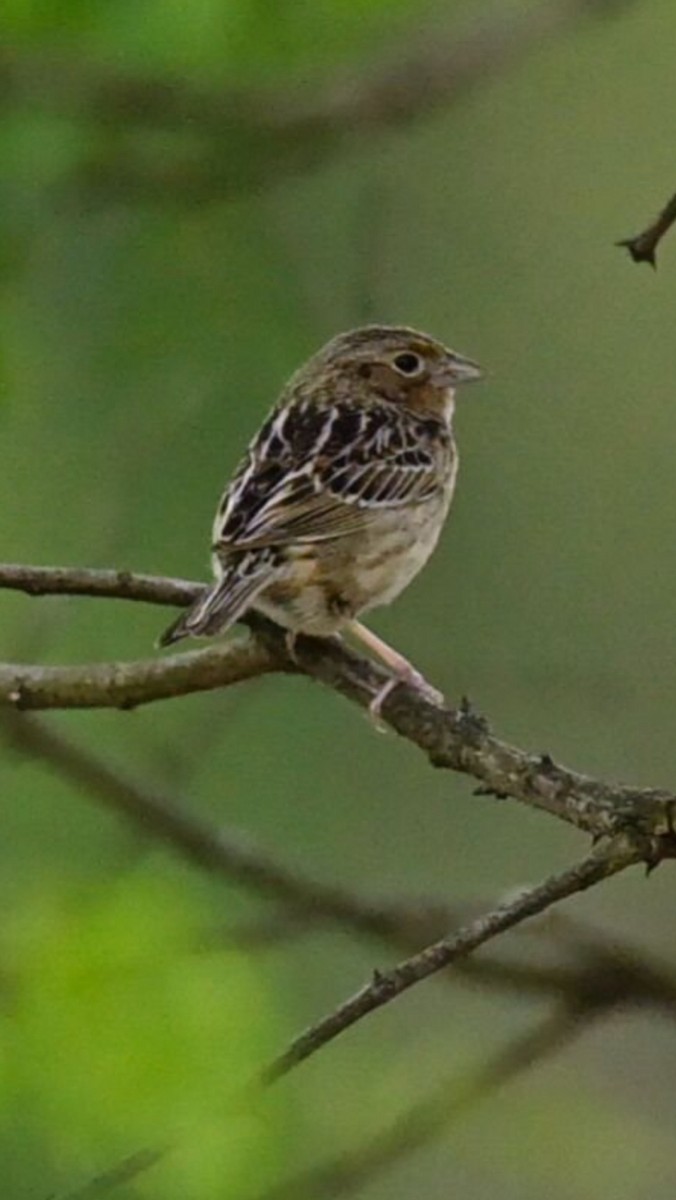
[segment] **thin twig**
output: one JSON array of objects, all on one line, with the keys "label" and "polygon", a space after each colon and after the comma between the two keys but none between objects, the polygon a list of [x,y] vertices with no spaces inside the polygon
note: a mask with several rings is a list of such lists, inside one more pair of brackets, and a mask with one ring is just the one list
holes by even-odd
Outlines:
[{"label": "thin twig", "polygon": [[[300,1197],[312,1196],[313,1200],[330,1200],[334,1197],[353,1193],[382,1172],[441,1137],[456,1122],[497,1090],[581,1035],[591,1022],[613,1008],[643,1000],[661,1005],[665,999],[662,976],[638,982],[626,963],[610,963],[603,955],[577,973],[576,985],[563,993],[557,1005],[541,1024],[517,1037],[467,1079],[458,1082],[456,1071],[429,1095],[413,1104],[385,1130],[352,1153],[343,1153],[265,1191],[257,1200],[296,1200]],[[110,1190],[132,1165],[134,1177],[153,1166],[170,1148],[155,1152],[145,1151],[126,1159],[92,1181],[95,1191],[80,1190],[61,1200],[86,1200]],[[673,981],[669,981],[668,1006],[673,1014],[674,1006]],[[646,983],[646,994],[641,993],[642,982]]]},{"label": "thin twig", "polygon": [[654,221],[638,235],[618,241],[616,245],[627,249],[634,262],[647,262],[656,269],[657,264],[656,253],[659,244],[676,220],[676,192],[670,199]]},{"label": "thin twig", "polygon": [[262,1193],[257,1200],[296,1200],[300,1197],[310,1197],[314,1200],[331,1200],[335,1197],[355,1193],[378,1176],[447,1133],[452,1125],[498,1089],[578,1037],[601,1009],[578,1009],[574,1006],[561,1005],[539,1025],[516,1038],[468,1078],[459,1082],[455,1073],[427,1096],[413,1104],[385,1130],[355,1151],[342,1153]]},{"label": "thin twig", "polygon": [[[286,1182],[266,1190],[257,1200],[297,1200],[301,1197],[323,1200],[353,1192],[378,1174],[432,1141],[500,1086],[508,1082],[579,1034],[593,1015],[593,1010],[562,1004],[540,1026],[517,1038],[468,1079],[459,1084],[455,1074],[445,1083],[435,1088],[431,1095],[413,1105],[386,1130],[357,1151],[326,1162]],[[170,1145],[153,1150],[146,1149],[127,1156],[58,1200],[97,1200],[122,1184],[132,1182],[170,1154],[174,1148]],[[251,1095],[247,1094],[245,1104],[250,1107]]]},{"label": "thin twig", "polygon": [[149,1148],[138,1151],[126,1157],[66,1195],[62,1195],[58,1200],[97,1200],[101,1197],[124,1185],[129,1184],[159,1163],[169,1151],[169,1147],[157,1148],[153,1149]]},{"label": "thin twig", "polygon": [[[375,900],[339,886],[325,883],[289,867],[231,829],[217,828],[194,813],[194,808],[155,792],[58,733],[38,718],[0,707],[0,731],[13,748],[49,765],[92,798],[134,823],[142,833],[164,843],[187,860],[282,907],[286,926],[328,923],[407,954],[438,938],[442,932],[457,922],[457,913],[445,902],[397,898]],[[574,974],[532,964],[494,962],[468,958],[457,965],[461,975],[485,986],[495,986],[512,992],[559,995],[574,987]],[[229,937],[238,937],[235,929]]]},{"label": "thin twig", "polygon": [[301,1034],[261,1074],[261,1082],[267,1086],[282,1077],[370,1013],[391,1002],[405,991],[511,928],[568,897],[584,890],[644,859],[647,848],[638,840],[623,836],[604,846],[595,848],[585,859],[502,904],[386,972],[377,972],[371,982]]},{"label": "thin twig", "polygon": [[[14,749],[50,766],[92,798],[131,821],[144,833],[163,843],[189,861],[278,905],[278,911],[260,922],[208,935],[199,943],[202,950],[229,943],[260,946],[312,927],[331,925],[405,953],[411,953],[437,939],[446,930],[457,924],[462,911],[439,899],[370,898],[340,886],[325,883],[283,863],[231,829],[215,827],[196,814],[193,807],[154,792],[124,772],[67,739],[36,717],[0,709],[0,731]],[[514,993],[568,997],[575,1003],[587,990],[587,963],[602,964],[607,978],[622,979],[626,1002],[647,1003],[674,1013],[676,1009],[676,982],[663,966],[648,962],[644,953],[627,944],[612,942],[581,923],[567,919],[541,929],[540,934],[563,939],[582,966],[543,965],[529,962],[510,962],[485,956],[459,959],[446,980],[468,979],[473,983]]]}]

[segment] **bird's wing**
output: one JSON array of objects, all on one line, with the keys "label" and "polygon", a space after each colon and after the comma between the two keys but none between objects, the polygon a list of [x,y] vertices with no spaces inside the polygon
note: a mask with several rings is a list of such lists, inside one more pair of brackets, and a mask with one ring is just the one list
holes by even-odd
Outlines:
[{"label": "bird's wing", "polygon": [[361,409],[346,403],[321,406],[304,401],[275,410],[261,429],[221,501],[213,532],[214,550],[233,551],[339,538],[362,531],[382,509],[426,501],[440,490],[439,455],[450,452],[450,437],[443,422],[396,411],[387,401]]},{"label": "bird's wing", "polygon": [[224,631],[243,614],[274,576],[276,564],[273,556],[278,553],[271,548],[263,551],[244,552],[234,564],[212,585],[204,589],[202,595],[164,631],[158,640],[158,646],[163,647],[170,645],[186,637],[210,636]]}]

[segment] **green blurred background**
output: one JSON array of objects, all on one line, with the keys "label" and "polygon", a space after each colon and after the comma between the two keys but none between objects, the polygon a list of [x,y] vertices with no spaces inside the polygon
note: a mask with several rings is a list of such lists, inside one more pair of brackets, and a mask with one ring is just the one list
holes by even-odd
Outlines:
[{"label": "green blurred background", "polygon": [[[463,463],[451,522],[432,564],[393,608],[371,622],[454,699],[466,692],[502,736],[599,776],[674,786],[676,405],[676,240],[663,246],[657,275],[612,245],[647,222],[674,186],[674,0],[586,6],[542,0],[561,23],[508,67],[487,66],[459,101],[392,130],[357,123],[317,138],[296,162],[293,144],[255,136],[227,99],[231,89],[317,90],[338,70],[358,78],[417,38],[518,18],[539,6],[390,0],[213,0],[5,1],[1,18],[0,263],[1,559],[123,568],[205,578],[211,512],[228,473],[287,375],[329,335],[369,318],[424,328],[487,366],[489,380],[461,403],[457,421]],[[116,1196],[245,1200],[302,1166],[362,1143],[454,1068],[459,1079],[541,1012],[536,1001],[428,983],[365,1023],[285,1081],[255,1117],[228,1116],[229,1094],[289,1037],[393,959],[385,949],[326,932],[253,954],[232,947],[196,953],[205,932],[251,920],[261,910],[251,898],[202,876],[97,807],[43,767],[1,750],[0,1167],[3,1200],[65,1193],[127,1153],[177,1136],[181,1150]],[[576,833],[515,806],[473,797],[471,781],[431,771],[413,747],[376,734],[355,708],[306,680],[269,678],[226,693],[186,698],[130,713],[55,714],[53,725],[132,774],[319,877],[376,894],[438,895],[451,902],[482,903],[568,863],[587,848]],[[674,1030],[651,1014],[617,1015],[450,1130],[444,1140],[362,1189],[369,1200],[449,1197],[672,1198],[676,1184],[673,1148]],[[2,593],[2,656],[9,660],[70,662],[145,657],[168,614],[122,603],[28,598]],[[668,960],[673,956],[669,870],[644,881],[638,872],[597,890],[570,908]],[[204,97],[220,116],[212,125],[169,105],[165,122],[115,100],[110,81],[145,81]]]}]

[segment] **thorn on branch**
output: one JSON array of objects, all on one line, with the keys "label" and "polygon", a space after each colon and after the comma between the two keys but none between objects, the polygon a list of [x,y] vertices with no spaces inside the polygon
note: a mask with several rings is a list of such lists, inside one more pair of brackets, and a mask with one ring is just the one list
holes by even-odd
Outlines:
[{"label": "thorn on branch", "polygon": [[463,695],[457,710],[457,724],[464,737],[474,744],[479,744],[482,738],[490,732],[489,724],[485,717],[476,710],[468,696]]},{"label": "thorn on branch", "polygon": [[670,199],[658,216],[645,230],[635,236],[617,241],[615,245],[627,249],[633,261],[637,263],[647,262],[656,270],[657,264],[656,251],[659,244],[676,220],[676,192]]},{"label": "thorn on branch", "polygon": [[377,968],[372,971],[371,987],[378,997],[379,1001],[386,1002],[397,994],[397,988],[395,979],[392,976],[382,972]]},{"label": "thorn on branch", "polygon": [[127,569],[120,569],[116,571],[117,582],[122,592],[133,591],[134,587],[134,575]]},{"label": "thorn on branch", "polygon": [[[467,696],[455,710],[417,703],[403,688],[402,700],[388,709],[388,726],[423,751],[433,766],[472,776],[482,794],[501,798],[506,794],[536,809],[550,813],[589,834],[624,832],[645,839],[658,838],[658,857],[676,859],[676,794],[650,788],[629,788],[591,778],[556,764],[549,753],[529,754],[494,737],[485,718],[475,712]],[[0,663],[0,704],[7,710],[130,708],[175,697],[235,685],[273,672],[294,670],[284,652],[283,630],[251,614],[244,621],[255,636],[157,659],[61,666]],[[54,595],[74,595],[177,606],[190,604],[204,588],[202,583],[119,571],[0,563],[0,588]],[[305,673],[366,708],[376,672],[349,647],[321,639],[310,640],[311,652],[302,654]]]},{"label": "thorn on branch", "polygon": [[643,233],[630,238],[618,240],[615,244],[616,246],[627,249],[633,261],[636,263],[646,262],[656,270],[657,266],[656,253],[656,242],[651,235],[651,231],[647,231]]},{"label": "thorn on branch", "polygon": [[298,1035],[258,1076],[260,1084],[267,1086],[274,1083],[361,1020],[408,990],[504,933],[570,897],[587,889],[645,859],[645,845],[623,835],[608,844],[603,852],[596,851],[581,861],[487,911],[469,923],[396,964],[387,974],[375,978]]}]

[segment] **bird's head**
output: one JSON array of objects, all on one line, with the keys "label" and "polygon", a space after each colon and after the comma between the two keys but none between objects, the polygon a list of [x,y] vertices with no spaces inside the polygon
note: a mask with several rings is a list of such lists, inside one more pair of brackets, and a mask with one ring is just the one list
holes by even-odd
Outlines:
[{"label": "bird's head", "polygon": [[426,334],[404,327],[373,326],[353,330],[334,337],[303,369],[303,373],[310,369],[315,379],[323,379],[327,396],[354,401],[385,400],[406,407],[417,413],[429,413],[449,419],[452,414],[455,388],[461,384],[479,379],[483,373],[477,364],[453,351]]}]

